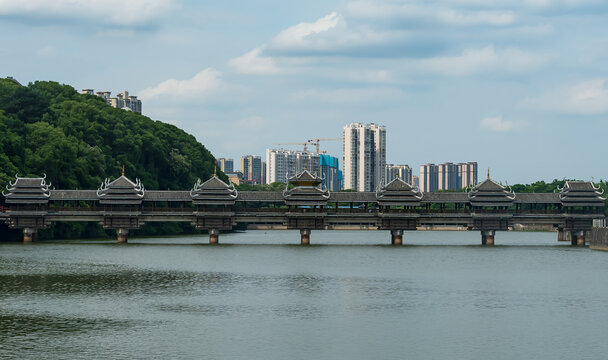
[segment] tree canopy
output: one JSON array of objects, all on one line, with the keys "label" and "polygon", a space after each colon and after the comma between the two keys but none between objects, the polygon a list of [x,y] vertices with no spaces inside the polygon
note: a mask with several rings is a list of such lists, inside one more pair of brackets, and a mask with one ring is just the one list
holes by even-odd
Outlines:
[{"label": "tree canopy", "polygon": [[[41,176],[45,173],[54,188],[61,189],[96,189],[106,177],[118,177],[124,164],[127,177],[132,179],[140,178],[146,188],[151,190],[190,189],[199,177],[204,181],[213,174],[215,160],[211,153],[192,136],[175,126],[151,119],[140,114],[111,107],[99,96],[79,94],[73,87],[50,81],[37,81],[26,86],[21,86],[7,79],[0,79],[0,165],[0,187],[4,187],[17,173],[21,176]],[[227,182],[227,177],[220,172],[221,179]],[[0,204],[5,200],[0,195]]]}]

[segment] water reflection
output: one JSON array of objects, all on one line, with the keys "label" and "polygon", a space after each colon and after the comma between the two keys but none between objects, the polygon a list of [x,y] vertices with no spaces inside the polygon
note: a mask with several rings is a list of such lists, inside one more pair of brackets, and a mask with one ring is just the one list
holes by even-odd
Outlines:
[{"label": "water reflection", "polygon": [[[587,334],[604,333],[608,322],[608,285],[604,280],[605,254],[554,246],[497,246],[491,249],[474,246],[308,246],[198,246],[146,245],[143,239],[139,245],[122,247],[109,244],[39,244],[33,247],[0,245],[0,359],[141,358],[282,359],[335,358],[362,359],[376,358],[396,359],[407,357],[419,359],[470,358],[484,359],[543,358],[547,359],[604,358],[608,345]],[[500,241],[533,244],[536,238],[509,239],[506,233]],[[436,242],[451,244],[450,233],[424,235],[440,237]],[[464,244],[478,243],[477,233],[474,239],[456,239]],[[540,240],[552,245],[555,239],[548,236]],[[385,234],[368,242],[386,241]],[[326,240],[342,245],[347,239]]]}]

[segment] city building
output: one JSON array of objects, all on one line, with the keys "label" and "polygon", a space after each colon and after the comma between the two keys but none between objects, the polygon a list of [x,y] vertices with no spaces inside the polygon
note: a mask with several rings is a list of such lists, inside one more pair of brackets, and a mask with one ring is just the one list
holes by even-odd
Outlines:
[{"label": "city building", "polygon": [[296,175],[304,170],[308,170],[312,175],[321,176],[320,155],[307,151],[302,151],[278,149],[266,149],[266,179],[267,183],[280,182],[287,183],[288,179]]},{"label": "city building", "polygon": [[385,168],[386,160],[386,128],[380,125],[372,124],[353,123],[344,127],[344,189],[354,189],[358,191],[374,191],[384,183]]},{"label": "city building", "polygon": [[7,76],[6,79],[7,80],[11,81],[17,85],[19,86],[23,86],[19,81],[14,78],[10,76]]},{"label": "city building", "polygon": [[240,172],[225,172],[230,182],[234,183],[236,185],[240,185],[242,182],[243,184],[243,174]]},{"label": "city building", "polygon": [[476,185],[478,181],[478,166],[477,162],[470,162],[466,163],[457,163],[458,171],[458,176],[460,188],[463,188]]},{"label": "city building", "polygon": [[342,172],[339,168],[339,162],[338,158],[325,154],[320,154],[320,162],[321,176],[323,180],[322,184],[330,191],[341,191],[343,184]]},{"label": "city building", "polygon": [[436,167],[438,167],[438,190],[456,190],[461,189],[458,174],[458,166],[450,162],[446,163],[440,164]]},{"label": "city building", "polygon": [[432,164],[420,165],[420,188],[422,192],[431,192],[439,190],[445,191],[448,190],[459,190],[471,185],[477,184],[477,177],[478,171],[476,162],[460,163],[456,164],[449,162],[438,165]]},{"label": "city building", "polygon": [[260,156],[247,155],[240,158],[240,170],[242,173],[244,182],[252,184],[263,184],[263,179],[262,172],[263,166],[262,161]]},{"label": "city building", "polygon": [[99,91],[95,93],[93,89],[84,89],[80,92],[83,94],[96,95],[105,99],[108,104],[113,107],[135,112],[142,114],[142,105],[141,101],[137,99],[137,96],[130,96],[128,92],[124,91],[116,95],[116,97],[111,97],[111,92],[107,91]]},{"label": "city building", "polygon": [[433,192],[438,190],[438,166],[431,163],[420,166],[420,175],[419,179],[420,185],[420,192]]},{"label": "city building", "polygon": [[399,178],[412,186],[412,170],[410,166],[406,165],[402,165],[386,164],[385,169],[385,175],[384,182],[387,184],[394,180],[395,178]]},{"label": "city building", "polygon": [[218,166],[222,172],[227,173],[235,172],[234,171],[234,159],[220,158],[217,161]]},{"label": "city building", "polygon": [[414,188],[415,189],[420,189],[420,180],[418,176],[413,175],[412,178],[412,184],[411,184]]}]

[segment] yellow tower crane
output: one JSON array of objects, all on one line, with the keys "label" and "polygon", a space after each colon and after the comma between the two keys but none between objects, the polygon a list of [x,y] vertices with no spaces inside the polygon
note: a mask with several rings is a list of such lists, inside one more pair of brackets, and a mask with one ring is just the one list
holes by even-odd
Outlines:
[{"label": "yellow tower crane", "polygon": [[320,142],[323,141],[338,141],[343,139],[341,138],[325,138],[323,139],[317,138],[315,139],[311,139],[307,140],[307,143],[311,145],[315,145],[316,147],[316,153],[319,154],[320,154]]}]

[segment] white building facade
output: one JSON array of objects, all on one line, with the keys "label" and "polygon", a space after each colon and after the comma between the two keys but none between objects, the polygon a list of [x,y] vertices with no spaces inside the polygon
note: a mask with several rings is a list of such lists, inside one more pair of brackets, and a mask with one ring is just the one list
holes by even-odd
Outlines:
[{"label": "white building facade", "polygon": [[310,172],[320,177],[322,176],[321,172],[320,159],[320,155],[307,151],[301,151],[277,149],[266,149],[266,182],[269,184],[275,182],[279,182],[286,183],[289,178],[306,169]]},{"label": "white building facade", "polygon": [[410,166],[406,165],[402,165],[386,164],[385,171],[385,183],[389,183],[395,179],[395,178],[399,178],[409,184],[413,186],[412,179],[412,170]]},{"label": "white building facade", "polygon": [[353,189],[359,191],[374,191],[384,183],[386,159],[386,128],[380,125],[372,124],[353,123],[344,127],[344,174],[344,189]]}]

